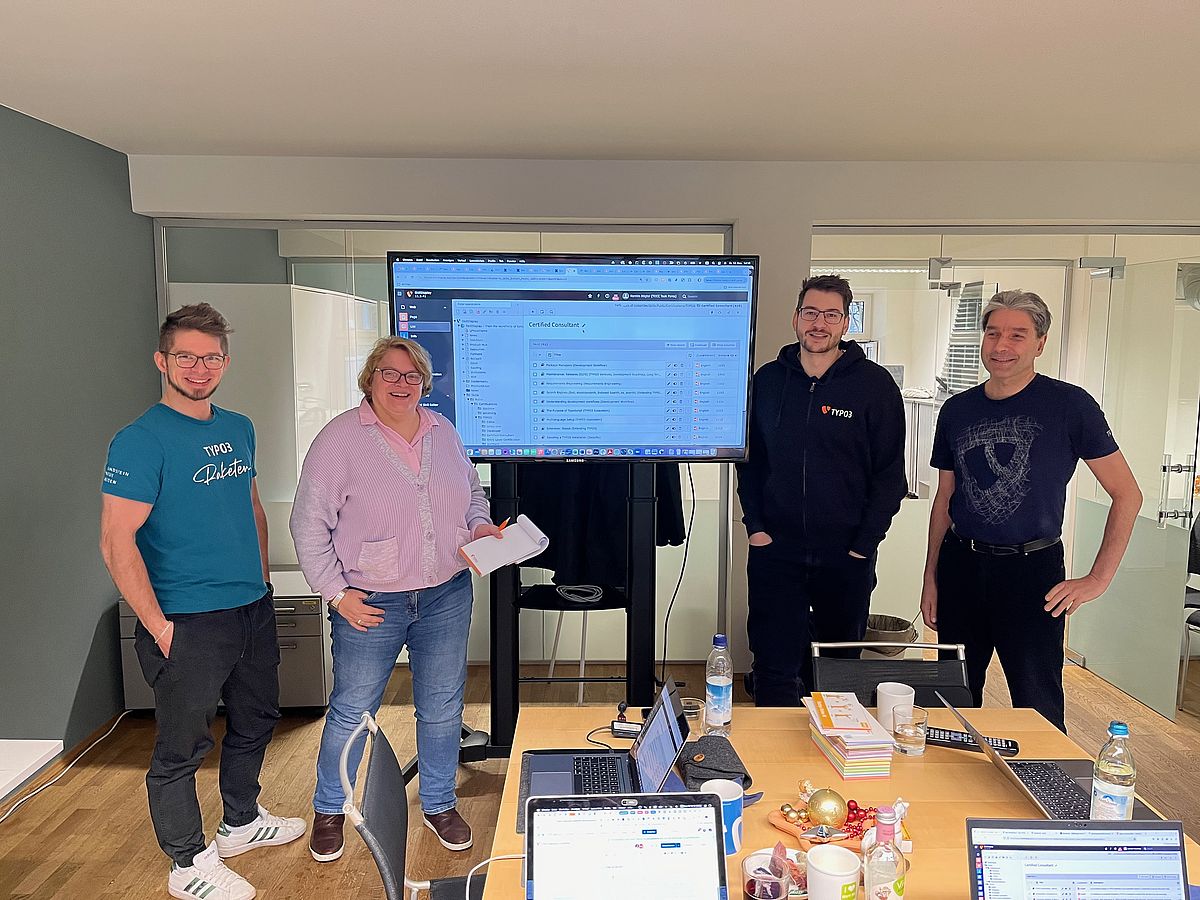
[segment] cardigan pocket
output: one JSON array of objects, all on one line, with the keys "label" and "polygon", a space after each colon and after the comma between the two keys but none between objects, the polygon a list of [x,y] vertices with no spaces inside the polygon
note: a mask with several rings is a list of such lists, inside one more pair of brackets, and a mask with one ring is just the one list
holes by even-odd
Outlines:
[{"label": "cardigan pocket", "polygon": [[361,545],[357,565],[357,569],[368,579],[385,582],[396,581],[399,577],[399,538],[394,537],[379,541],[364,541]]}]

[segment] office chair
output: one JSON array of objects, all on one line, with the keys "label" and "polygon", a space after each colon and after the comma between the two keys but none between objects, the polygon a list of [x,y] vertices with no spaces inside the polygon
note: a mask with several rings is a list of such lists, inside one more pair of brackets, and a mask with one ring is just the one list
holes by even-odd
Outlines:
[{"label": "office chair", "polygon": [[[408,798],[403,771],[387,738],[369,712],[363,712],[361,720],[343,747],[339,762],[339,774],[346,799],[343,811],[367,846],[380,872],[387,900],[405,900],[405,893],[409,892],[409,900],[416,900],[420,891],[428,891],[432,900],[465,900],[465,878],[451,878],[424,882],[407,878],[405,867],[408,832]],[[370,753],[362,788],[361,812],[355,805],[348,769],[348,757],[351,746],[365,730],[371,733]],[[476,875],[472,880],[471,900],[482,898],[485,876]]]},{"label": "office chair", "polygon": [[1191,656],[1191,640],[1194,635],[1200,636],[1200,591],[1188,589],[1185,596],[1184,618],[1182,635],[1181,658],[1179,680],[1177,694],[1177,709],[1184,710],[1184,695]]},{"label": "office chair", "polygon": [[[898,682],[914,687],[916,704],[930,708],[941,708],[941,703],[934,694],[940,691],[954,706],[971,708],[975,705],[968,685],[965,661],[965,647],[961,644],[901,643],[891,642],[812,642],[813,690],[853,692],[864,706],[876,706],[875,689],[880,682]],[[894,648],[951,651],[955,653],[955,659],[907,659],[902,656],[861,659],[821,656],[823,650]]]}]

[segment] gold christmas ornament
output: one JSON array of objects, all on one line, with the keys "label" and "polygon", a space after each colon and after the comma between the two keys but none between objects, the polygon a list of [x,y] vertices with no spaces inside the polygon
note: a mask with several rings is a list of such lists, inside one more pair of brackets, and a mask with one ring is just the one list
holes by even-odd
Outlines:
[{"label": "gold christmas ornament", "polygon": [[804,822],[808,822],[810,817],[809,810],[806,808],[798,811],[799,816],[800,820]]},{"label": "gold christmas ornament", "polygon": [[848,813],[847,801],[839,794],[831,789],[821,789],[814,792],[809,799],[808,806],[808,820],[817,825],[828,825],[838,829],[845,823]]}]

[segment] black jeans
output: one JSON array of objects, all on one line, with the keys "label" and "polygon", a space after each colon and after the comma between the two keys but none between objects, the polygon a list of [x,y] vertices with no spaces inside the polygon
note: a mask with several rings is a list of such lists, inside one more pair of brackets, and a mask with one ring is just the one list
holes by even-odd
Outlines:
[{"label": "black jeans", "polygon": [[1066,577],[1062,543],[1025,555],[996,556],[973,551],[961,540],[949,532],[941,545],[936,575],[938,595],[937,630],[940,642],[964,644],[968,681],[976,706],[982,706],[986,673],[994,652],[999,655],[1014,707],[1031,707],[1065,733],[1063,677],[1065,616],[1054,617],[1044,610],[1046,593]]},{"label": "black jeans", "polygon": [[258,780],[267,747],[279,716],[278,645],[272,591],[249,605],[228,610],[167,616],[175,624],[169,659],[164,657],[152,637],[139,623],[134,636],[142,672],[155,693],[157,736],[146,781],[152,823],[162,850],[181,866],[190,866],[193,856],[206,848],[202,819],[195,786],[195,773],[214,744],[211,729],[220,699],[226,705],[226,731],[221,748],[219,781],[224,807],[224,820],[231,828],[247,824],[257,818]]},{"label": "black jeans", "polygon": [[[748,548],[748,639],[753,658],[753,691],[756,706],[799,706],[812,685],[811,641],[861,641],[864,637],[871,593],[875,585],[875,557],[860,560],[845,553],[828,553],[818,556],[778,538],[766,546]],[[857,657],[858,651],[830,651],[827,655]]]}]

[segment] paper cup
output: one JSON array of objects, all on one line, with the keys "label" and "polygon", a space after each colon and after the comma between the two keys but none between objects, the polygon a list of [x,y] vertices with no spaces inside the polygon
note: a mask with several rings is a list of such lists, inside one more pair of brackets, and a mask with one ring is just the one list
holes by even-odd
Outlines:
[{"label": "paper cup", "polygon": [[915,702],[915,692],[912,687],[901,683],[884,682],[877,685],[876,694],[877,719],[882,727],[890,733],[894,725],[892,710],[898,706],[913,706]]},{"label": "paper cup", "polygon": [[857,900],[861,862],[858,855],[843,847],[832,844],[821,844],[813,847],[807,854],[808,900]]}]

